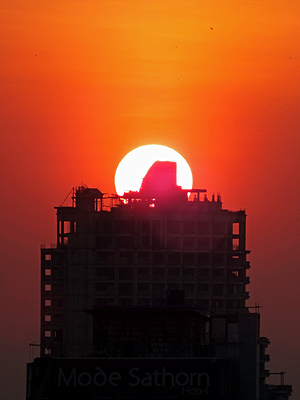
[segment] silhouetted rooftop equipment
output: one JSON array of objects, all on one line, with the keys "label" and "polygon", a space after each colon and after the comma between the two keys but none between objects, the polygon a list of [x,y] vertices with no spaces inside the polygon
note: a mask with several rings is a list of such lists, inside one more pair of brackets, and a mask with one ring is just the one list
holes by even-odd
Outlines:
[{"label": "silhouetted rooftop equipment", "polygon": [[176,182],[177,178],[176,167],[176,162],[164,161],[156,161],[149,169],[143,180],[140,190],[136,192],[132,191],[126,193],[120,198],[129,199],[144,199],[167,200],[172,200],[187,201],[189,193],[196,193],[198,202],[200,198],[200,193],[205,193],[207,189],[182,189],[182,187],[178,186]]}]

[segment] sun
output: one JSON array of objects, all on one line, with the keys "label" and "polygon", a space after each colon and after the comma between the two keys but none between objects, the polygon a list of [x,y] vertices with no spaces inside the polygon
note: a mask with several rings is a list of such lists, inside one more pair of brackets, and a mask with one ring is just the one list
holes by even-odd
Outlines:
[{"label": "sun", "polygon": [[127,154],[121,161],[116,169],[115,178],[115,186],[117,194],[121,197],[125,192],[134,191],[139,191],[142,183],[142,181],[148,170],[155,161],[167,161],[176,162],[177,168],[177,185],[182,187],[184,189],[192,189],[193,179],[192,172],[186,160],[176,151],[169,147],[161,145],[151,144],[153,145],[146,145],[138,147]]}]

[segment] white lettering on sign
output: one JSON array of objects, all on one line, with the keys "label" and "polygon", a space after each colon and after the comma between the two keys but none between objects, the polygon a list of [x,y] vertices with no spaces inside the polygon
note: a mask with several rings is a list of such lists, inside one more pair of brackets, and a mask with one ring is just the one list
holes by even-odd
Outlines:
[{"label": "white lettering on sign", "polygon": [[[183,395],[185,391],[192,392],[197,389],[196,394],[203,394],[207,393],[207,389],[210,385],[210,378],[208,373],[196,372],[184,372],[186,371],[175,372],[167,371],[165,367],[149,372],[141,371],[140,368],[134,367],[136,368],[131,368],[124,378],[130,387],[134,387],[139,386],[150,387],[154,386],[159,387],[182,387]],[[75,387],[77,386],[86,387],[92,385],[100,387],[107,385],[115,387],[121,385],[122,375],[116,371],[108,373],[103,369],[96,367],[94,373],[85,371],[77,372],[76,368],[72,368],[67,374],[61,367],[58,371],[58,386],[71,386]]]},{"label": "white lettering on sign", "polygon": [[193,387],[183,387],[182,390],[182,395],[188,395],[192,396],[199,395],[208,395],[208,387],[195,388]]},{"label": "white lettering on sign", "polygon": [[129,377],[134,379],[129,380],[129,386],[136,386],[140,385],[145,386],[156,386],[171,387],[178,386],[182,387],[187,386],[197,386],[195,387],[204,386],[209,386],[209,375],[206,373],[194,372],[188,373],[183,371],[176,373],[171,372],[167,372],[165,367],[163,367],[160,372],[158,369],[151,373],[147,372],[141,373],[139,368],[131,368],[129,372]]},{"label": "white lettering on sign", "polygon": [[92,384],[101,387],[107,384],[107,383],[112,386],[118,386],[118,382],[123,378],[119,372],[112,372],[108,374],[102,369],[97,367],[94,375],[88,372],[82,372],[77,375],[76,368],[73,368],[67,377],[62,368],[59,368],[58,375],[58,386],[88,386]]}]

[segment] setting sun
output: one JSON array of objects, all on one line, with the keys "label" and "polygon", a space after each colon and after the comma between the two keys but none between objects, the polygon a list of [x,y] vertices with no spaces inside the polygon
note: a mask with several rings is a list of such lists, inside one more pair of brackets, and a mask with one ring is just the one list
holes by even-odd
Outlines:
[{"label": "setting sun", "polygon": [[176,151],[166,146],[158,145],[146,145],[136,148],[127,154],[118,165],[115,175],[115,185],[117,193],[120,196],[129,191],[137,191],[141,188],[142,181],[150,167],[152,166],[155,161],[172,161],[177,163],[177,185],[182,187],[184,189],[191,189],[193,182],[192,172],[186,160]]}]

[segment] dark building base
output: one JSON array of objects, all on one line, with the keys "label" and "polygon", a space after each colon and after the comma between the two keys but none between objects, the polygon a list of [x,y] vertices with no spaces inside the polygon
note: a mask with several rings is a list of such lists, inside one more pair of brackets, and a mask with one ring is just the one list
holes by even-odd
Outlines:
[{"label": "dark building base", "polygon": [[123,399],[139,399],[143,400],[170,399],[236,400],[240,397],[236,391],[238,385],[236,372],[228,359],[213,359],[209,358],[195,359],[108,359],[92,358],[88,359],[38,358],[28,365],[27,374],[27,395],[26,400],[56,400]]}]

